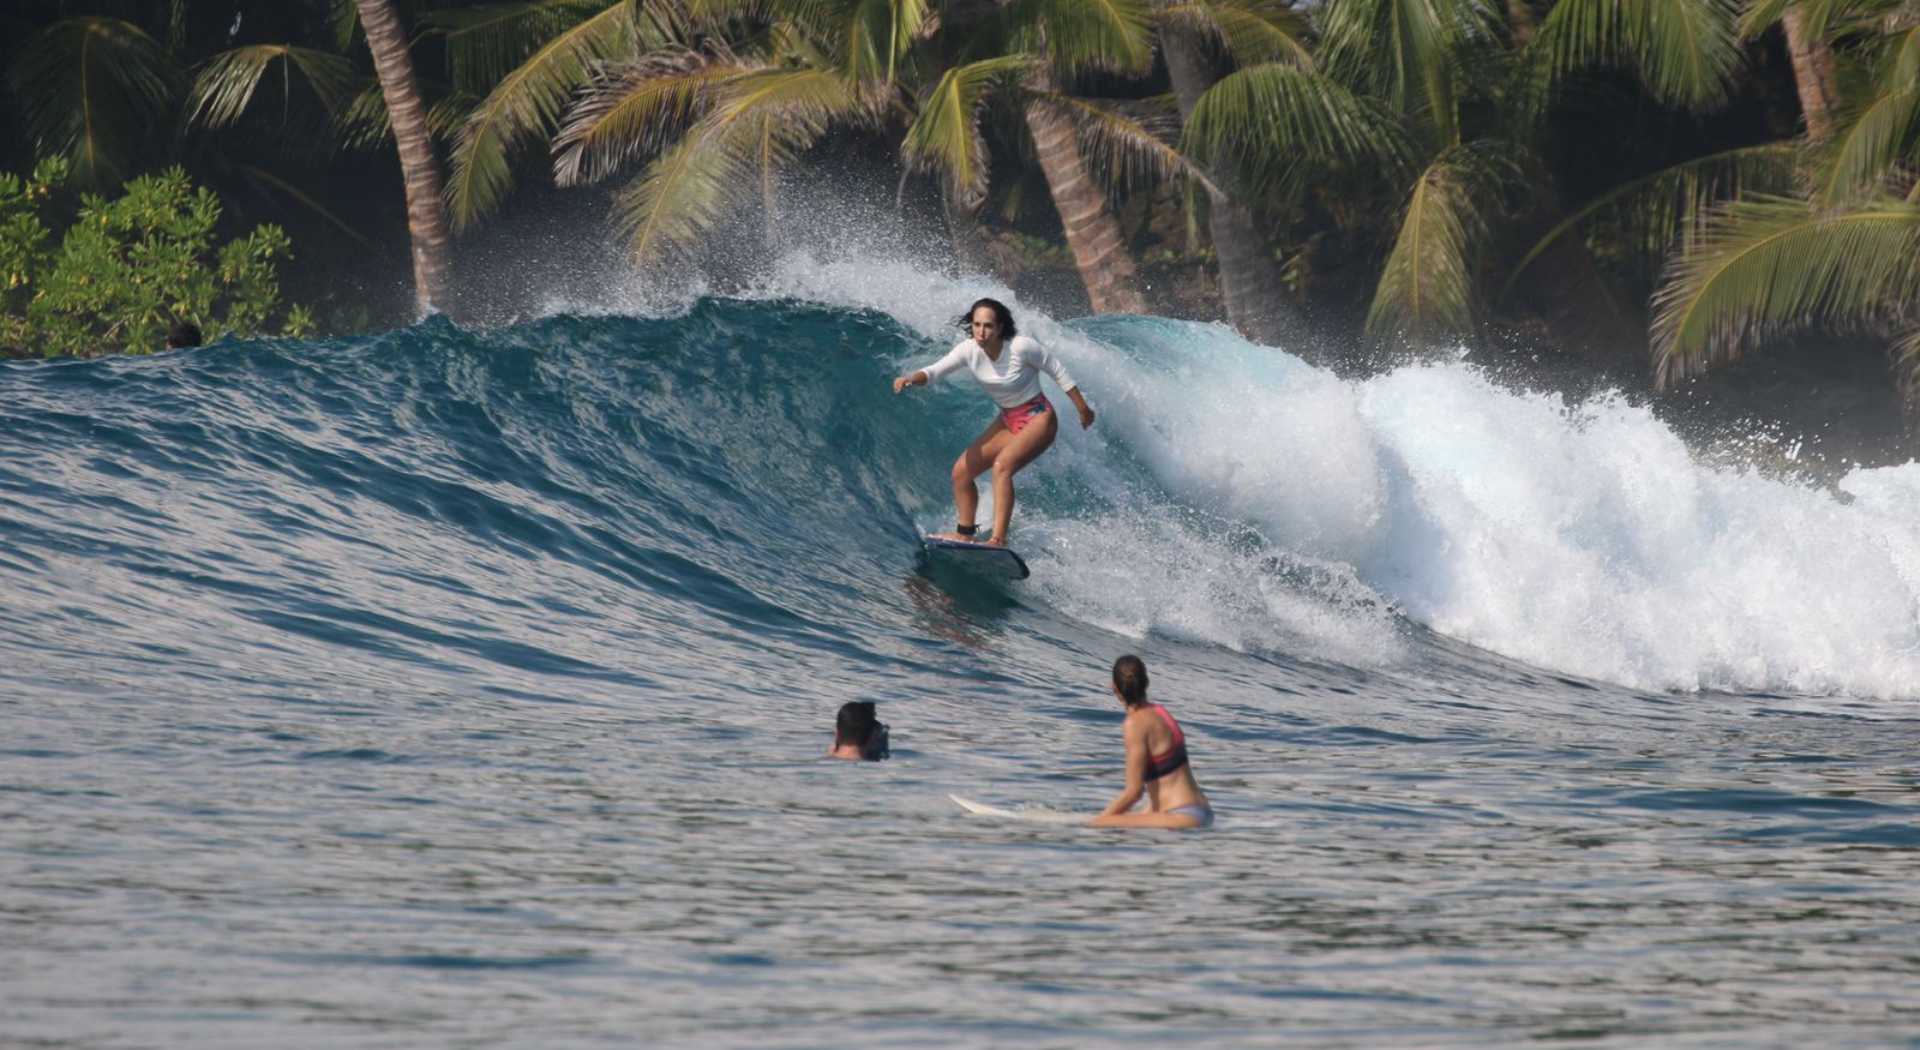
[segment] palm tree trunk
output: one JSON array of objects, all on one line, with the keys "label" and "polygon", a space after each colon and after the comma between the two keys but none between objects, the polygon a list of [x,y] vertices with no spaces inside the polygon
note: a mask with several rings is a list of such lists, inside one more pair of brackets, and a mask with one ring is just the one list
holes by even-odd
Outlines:
[{"label": "palm tree trunk", "polygon": [[1837,98],[1835,63],[1833,52],[1828,44],[1806,32],[1803,11],[1790,6],[1783,14],[1782,19],[1798,92],[1810,140],[1817,142],[1824,141],[1830,137],[1834,129],[1833,109]]},{"label": "palm tree trunk", "polygon": [[1104,192],[1092,182],[1071,123],[1038,102],[1028,105],[1025,116],[1050,193],[1064,225],[1067,239],[1094,313],[1147,313],[1146,303],[1137,286],[1136,266],[1127,250],[1118,222],[1108,209]]},{"label": "palm tree trunk", "polygon": [[[1270,252],[1249,208],[1239,200],[1239,188],[1227,172],[1211,172],[1215,188],[1207,189],[1209,227],[1216,254],[1222,295],[1231,324],[1248,339],[1266,345],[1278,345],[1292,332],[1293,312],[1281,298],[1282,270]],[[1162,48],[1183,124],[1187,121],[1201,96],[1217,80],[1214,70],[1191,33],[1164,27],[1161,34]]]},{"label": "palm tree trunk", "polygon": [[449,239],[441,176],[411,60],[407,37],[389,0],[355,0],[395,135],[405,185],[417,305],[422,314],[448,307]]}]

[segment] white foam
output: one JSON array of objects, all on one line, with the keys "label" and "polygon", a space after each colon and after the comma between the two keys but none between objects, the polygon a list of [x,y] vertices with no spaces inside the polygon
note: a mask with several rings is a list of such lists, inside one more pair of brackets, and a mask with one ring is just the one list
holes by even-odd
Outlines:
[{"label": "white foam", "polygon": [[1501,389],[1470,369],[1455,365],[1404,369],[1363,384],[1364,410],[1380,448],[1395,507],[1356,566],[1410,615],[1448,635],[1543,666],[1643,687],[1843,693],[1888,697],[1920,695],[1920,526],[1920,467],[1855,472],[1841,486],[1864,497],[1848,504],[1826,491],[1696,461],[1676,435],[1649,412],[1612,397],[1573,407],[1550,395],[1519,395]]}]

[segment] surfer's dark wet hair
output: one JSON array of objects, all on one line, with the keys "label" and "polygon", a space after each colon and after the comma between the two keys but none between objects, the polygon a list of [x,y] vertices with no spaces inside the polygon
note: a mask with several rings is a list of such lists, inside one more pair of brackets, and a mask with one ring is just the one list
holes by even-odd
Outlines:
[{"label": "surfer's dark wet hair", "polygon": [[841,705],[836,720],[836,744],[854,743],[861,747],[863,759],[878,761],[889,756],[888,727],[876,718],[876,703],[869,701],[851,701]]},{"label": "surfer's dark wet hair", "polygon": [[1001,340],[1011,340],[1017,333],[1017,328],[1009,308],[998,300],[990,298],[980,298],[958,319],[958,327],[970,333],[972,317],[976,311],[982,307],[993,309],[1000,331]]},{"label": "surfer's dark wet hair", "polygon": [[1117,658],[1112,669],[1112,678],[1114,686],[1125,703],[1131,706],[1145,702],[1149,683],[1149,676],[1144,662],[1136,655],[1128,654]]}]

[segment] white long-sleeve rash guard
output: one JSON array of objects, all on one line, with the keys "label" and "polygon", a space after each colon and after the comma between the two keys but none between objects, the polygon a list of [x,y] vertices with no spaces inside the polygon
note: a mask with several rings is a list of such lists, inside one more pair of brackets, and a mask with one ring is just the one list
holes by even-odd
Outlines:
[{"label": "white long-sleeve rash guard", "polygon": [[998,361],[991,360],[976,341],[970,338],[961,342],[939,360],[923,369],[930,384],[961,368],[967,368],[998,406],[1004,409],[1014,408],[1041,395],[1040,375],[1042,371],[1051,376],[1064,392],[1074,389],[1077,385],[1060,360],[1030,337],[1017,335],[1005,345]]}]

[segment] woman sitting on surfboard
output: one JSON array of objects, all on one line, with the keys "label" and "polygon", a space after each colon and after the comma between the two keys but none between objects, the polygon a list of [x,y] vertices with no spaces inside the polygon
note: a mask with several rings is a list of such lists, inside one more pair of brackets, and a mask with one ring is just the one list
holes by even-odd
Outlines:
[{"label": "woman sitting on surfboard", "polygon": [[[1125,706],[1123,727],[1126,755],[1126,786],[1092,823],[1096,826],[1172,828],[1195,828],[1211,826],[1214,817],[1208,800],[1193,776],[1182,731],[1175,720],[1162,706],[1147,701],[1148,675],[1143,661],[1135,655],[1123,655],[1112,666],[1112,690]],[[1144,793],[1150,802],[1145,812],[1129,813]]]},{"label": "woman sitting on surfboard", "polygon": [[1050,374],[1075,405],[1082,428],[1090,427],[1096,416],[1059,360],[1029,337],[1019,336],[1008,307],[992,298],[979,299],[959,322],[972,334],[934,364],[892,382],[896,395],[910,386],[925,385],[961,368],[968,369],[1000,408],[999,414],[956,460],[951,475],[957,514],[956,531],[936,535],[943,539],[973,541],[977,530],[978,494],[974,479],[991,469],[996,517],[993,532],[986,544],[1005,546],[1014,502],[1013,475],[1049,448],[1058,434],[1058,420],[1050,402],[1040,390],[1040,372]]}]

